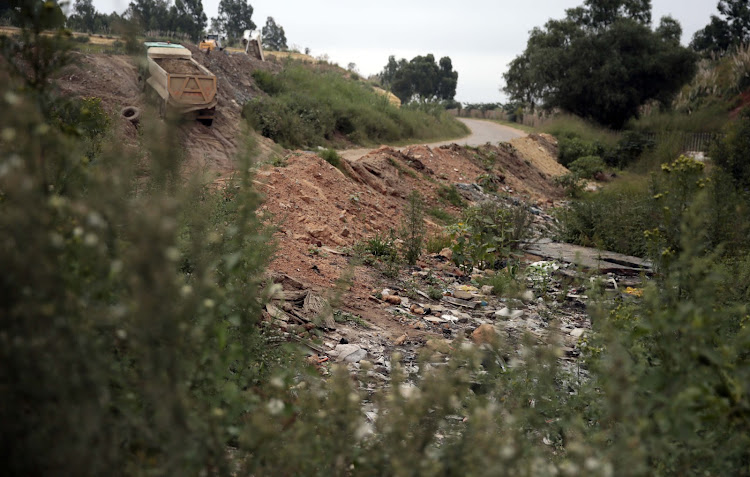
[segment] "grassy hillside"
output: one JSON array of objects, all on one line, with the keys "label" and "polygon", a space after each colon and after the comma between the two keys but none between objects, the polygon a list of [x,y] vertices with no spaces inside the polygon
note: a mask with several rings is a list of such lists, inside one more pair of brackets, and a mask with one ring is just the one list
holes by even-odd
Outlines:
[{"label": "grassy hillside", "polygon": [[287,147],[340,146],[351,144],[369,145],[402,141],[409,139],[432,140],[463,136],[469,132],[464,125],[450,116],[440,107],[429,105],[394,107],[386,97],[375,93],[369,85],[349,79],[334,71],[323,71],[313,67],[290,63],[277,75],[257,70],[253,75],[257,84],[268,96],[257,98],[244,105],[243,115],[257,132]]}]

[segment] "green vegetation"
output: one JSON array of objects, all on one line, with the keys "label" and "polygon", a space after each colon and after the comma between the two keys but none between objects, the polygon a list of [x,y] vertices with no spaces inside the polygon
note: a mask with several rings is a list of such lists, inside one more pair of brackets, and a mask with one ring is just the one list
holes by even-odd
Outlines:
[{"label": "green vegetation", "polygon": [[583,156],[570,163],[568,166],[571,171],[581,177],[591,179],[598,174],[602,173],[606,169],[606,165],[600,156]]},{"label": "green vegetation", "polygon": [[[376,365],[362,360],[356,377],[345,367],[321,362],[326,378],[295,356],[276,327],[262,319],[264,304],[279,288],[263,280],[271,237],[256,215],[258,197],[253,188],[251,145],[237,158],[240,172],[226,189],[207,187],[181,177],[179,135],[161,120],[141,128],[138,150],[123,150],[98,99],[68,100],[56,96],[50,87],[56,68],[69,62],[59,7],[51,1],[17,5],[29,28],[19,39],[3,38],[2,58],[10,67],[0,88],[0,241],[0,376],[3,465],[7,475],[219,475],[539,475],[643,476],[747,475],[750,455],[750,254],[748,168],[750,113],[741,115],[714,152],[711,169],[688,158],[671,158],[650,180],[620,181],[573,204],[570,213],[580,224],[579,236],[594,242],[639,248],[656,259],[658,273],[647,283],[641,299],[589,289],[592,326],[579,340],[579,370],[560,360],[559,329],[552,320],[545,335],[522,336],[519,351],[500,337],[493,346],[470,346],[458,338],[439,367],[428,350],[408,363],[420,370],[410,374],[397,354],[389,358],[391,385],[383,387]],[[485,281],[506,297],[519,284],[510,253],[528,228],[528,212],[487,204],[465,211],[464,220],[453,227],[454,251],[463,267],[486,266],[502,270]],[[367,250],[397,265],[397,243],[393,233],[367,241]],[[290,324],[290,334],[305,342],[311,333]],[[337,312],[333,319],[361,324],[360,317]],[[439,300],[441,283],[433,277],[429,295]],[[58,34],[32,42],[43,29]]]},{"label": "green vegetation", "polygon": [[479,205],[465,209],[463,215],[463,221],[447,227],[452,240],[451,247],[455,264],[465,270],[470,271],[474,268],[483,269],[498,269],[504,267],[504,262],[512,253],[516,251],[521,241],[527,237],[530,231],[531,215],[524,206],[515,206],[508,208],[490,202],[486,202]]},{"label": "green vegetation", "polygon": [[319,151],[319,156],[328,162],[328,163],[337,168],[341,168],[341,159],[339,155],[335,150],[331,149],[326,149],[320,152]]},{"label": "green vegetation", "polygon": [[283,26],[277,24],[273,17],[269,16],[264,27],[262,29],[262,45],[264,49],[268,49],[274,51],[286,51],[288,47],[287,40]]},{"label": "green vegetation", "polygon": [[670,17],[663,17],[655,31],[651,27],[651,2],[623,0],[605,2],[600,0],[585,0],[582,6],[567,10],[565,19],[548,21],[543,28],[533,29],[525,51],[512,62],[508,72],[504,74],[505,89],[512,99],[532,108],[537,105],[549,110],[557,108],[611,127],[621,128],[629,118],[637,116],[640,107],[653,99],[667,106],[674,95],[695,73],[695,54],[679,44],[682,30],[678,22]]},{"label": "green vegetation", "polygon": [[417,98],[422,102],[429,101],[452,101],[455,96],[458,78],[458,72],[453,71],[452,60],[448,57],[441,58],[438,65],[432,53],[425,56],[417,56],[409,61],[402,59],[397,62],[394,56],[389,56],[388,63],[380,74],[380,79],[383,87],[391,91],[405,104]]},{"label": "green vegetation", "polygon": [[457,207],[462,207],[466,204],[458,191],[454,185],[447,185],[445,186],[440,186],[438,190],[438,196],[443,200]]},{"label": "green vegetation", "polygon": [[716,7],[721,16],[712,15],[709,24],[703,29],[696,32],[690,45],[694,50],[706,53],[723,53],[730,49],[747,45],[750,38],[750,5],[744,0],[719,0]]},{"label": "green vegetation", "polygon": [[426,230],[424,222],[424,203],[421,196],[418,191],[414,190],[408,195],[408,202],[404,214],[404,220],[402,224],[401,237],[403,241],[404,252],[403,254],[406,261],[409,265],[415,265],[420,256],[425,239]]},{"label": "green vegetation", "polygon": [[269,96],[254,99],[244,106],[243,115],[257,132],[287,147],[305,147],[334,145],[344,145],[347,141],[359,144],[391,143],[408,139],[426,139],[461,136],[467,132],[466,127],[439,108],[425,108],[420,105],[400,109],[390,104],[386,97],[376,94],[365,84],[347,79],[337,72],[311,69],[307,66],[290,63],[276,76],[258,72],[254,73],[259,85]]}]

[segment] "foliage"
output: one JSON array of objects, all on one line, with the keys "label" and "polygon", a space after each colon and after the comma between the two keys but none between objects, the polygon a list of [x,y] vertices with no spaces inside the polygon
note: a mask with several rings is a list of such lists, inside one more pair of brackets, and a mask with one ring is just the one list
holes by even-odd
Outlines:
[{"label": "foliage", "polygon": [[[455,340],[447,360],[428,352],[409,362],[419,373],[408,373],[399,354],[383,358],[392,381],[384,387],[373,364],[363,360],[355,377],[345,366],[331,365],[324,381],[279,345],[273,329],[260,319],[264,303],[278,288],[263,282],[270,233],[259,223],[247,156],[238,157],[240,173],[229,187],[217,190],[181,182],[178,136],[159,121],[142,128],[143,156],[149,174],[138,176],[133,169],[133,153],[116,150],[119,141],[110,141],[88,161],[83,161],[86,142],[49,113],[60,105],[46,82],[35,89],[26,86],[33,73],[12,71],[0,88],[0,136],[0,363],[2,445],[7,475],[591,475],[745,475],[750,457],[750,260],[747,233],[740,234],[744,242],[730,243],[714,234],[717,204],[730,203],[727,210],[746,218],[743,192],[717,176],[699,188],[697,165],[687,160],[674,161],[655,183],[673,196],[680,215],[675,253],[646,288],[641,301],[615,295],[590,304],[593,328],[578,342],[586,357],[578,373],[559,358],[561,329],[553,322],[539,335],[522,337],[517,350],[501,339],[491,347]],[[507,216],[487,206],[470,212],[471,229],[488,236],[508,229]],[[513,287],[514,266],[498,274]],[[717,215],[732,228],[741,228],[742,220],[729,221],[722,211]],[[390,236],[384,254],[394,256],[395,238]],[[729,140],[730,149],[744,146]]]},{"label": "foliage", "polygon": [[452,214],[440,207],[432,207],[427,210],[427,214],[440,221],[443,223],[450,223],[455,222],[455,218]]},{"label": "foliage", "polygon": [[683,84],[694,75],[694,54],[679,44],[681,28],[675,20],[665,16],[656,30],[650,29],[651,13],[650,2],[586,0],[583,6],[567,10],[565,19],[548,21],[544,28],[536,28],[532,31],[525,52],[511,62],[509,71],[503,75],[506,82],[505,90],[513,101],[519,101],[532,107],[538,104],[549,110],[556,108],[617,128],[622,127],[629,118],[637,116],[639,107],[652,99],[666,105]]},{"label": "foliage", "polygon": [[556,184],[563,188],[568,197],[576,199],[581,198],[584,192],[585,182],[579,174],[573,173],[569,173],[557,177],[553,180]]},{"label": "foliage", "polygon": [[257,69],[253,71],[252,76],[256,84],[261,90],[270,95],[278,94],[282,92],[282,85],[280,80],[269,71]]},{"label": "foliage", "polygon": [[390,104],[386,98],[375,93],[365,84],[346,79],[336,72],[312,69],[298,64],[288,64],[282,72],[275,76],[265,73],[255,73],[259,85],[272,96],[255,98],[244,106],[243,115],[257,132],[287,147],[339,145],[344,141],[365,144],[394,142],[410,138],[428,139],[438,137],[459,136],[466,131],[465,126],[440,109],[427,113],[417,108],[398,108]]},{"label": "foliage", "polygon": [[437,192],[439,197],[450,204],[460,208],[464,206],[465,202],[456,188],[455,185],[444,185],[440,186]]},{"label": "foliage", "polygon": [[325,149],[319,153],[319,156],[325,160],[334,167],[339,168],[341,167],[341,159],[338,153],[333,149]]},{"label": "foliage", "polygon": [[440,233],[428,237],[425,243],[425,249],[428,253],[435,254],[440,252],[446,248],[450,248],[452,243],[452,239],[450,235],[446,233]]},{"label": "foliage", "polygon": [[176,0],[172,3],[162,0],[132,0],[126,13],[129,18],[139,23],[143,30],[171,33],[182,33],[188,35],[193,41],[197,41],[202,35],[207,24],[207,20],[201,0]]},{"label": "foliage", "polygon": [[415,265],[420,256],[425,238],[426,228],[424,222],[424,203],[422,198],[418,191],[414,190],[409,194],[401,230],[401,237],[403,241],[404,250],[403,254],[406,261],[409,265]]},{"label": "foliage", "polygon": [[482,277],[478,282],[480,286],[493,286],[492,294],[496,296],[507,297],[514,297],[520,292],[520,284],[517,265],[509,265],[493,274]]},{"label": "foliage", "polygon": [[453,253],[453,260],[457,266],[469,271],[473,268],[486,269],[499,269],[504,267],[504,262],[519,246],[521,241],[525,239],[529,234],[531,222],[531,215],[524,206],[513,206],[509,208],[490,202],[486,202],[479,205],[466,209],[463,214],[463,221],[447,227],[453,241],[451,246]]},{"label": "foliage", "polygon": [[690,46],[697,51],[713,53],[719,53],[748,44],[750,37],[750,4],[745,0],[718,0],[717,9],[721,16],[712,15],[708,25],[695,33]]},{"label": "foliage", "polygon": [[269,16],[264,27],[262,29],[262,38],[263,48],[275,51],[284,51],[288,49],[284,28],[280,25],[277,24],[273,18]]},{"label": "foliage", "polygon": [[228,39],[228,44],[236,43],[242,36],[245,30],[255,30],[256,26],[252,20],[252,16],[254,11],[252,5],[245,0],[220,0],[218,8],[218,17],[212,18],[212,25],[216,25],[221,33]]},{"label": "foliage", "polygon": [[569,169],[574,173],[579,175],[581,177],[591,179],[596,175],[602,173],[606,169],[606,165],[600,156],[582,156],[568,165]]},{"label": "foliage", "polygon": [[[570,204],[569,208],[560,212],[561,239],[638,256],[650,256],[659,265],[663,266],[680,253],[680,238],[683,233],[682,227],[688,211],[699,201],[711,220],[711,225],[703,232],[712,249],[727,243],[734,251],[746,249],[748,245],[747,232],[748,225],[736,218],[747,212],[750,204],[730,178],[720,169],[706,175],[703,164],[687,157],[682,156],[672,162],[663,164],[660,171],[651,175],[650,181],[634,179],[629,181],[618,181],[598,192],[583,195],[581,199]],[[735,147],[730,141],[726,147]]]},{"label": "foliage", "polygon": [[717,144],[717,146],[711,155],[716,165],[720,167],[730,176],[736,187],[747,190],[750,188],[750,108],[746,108],[737,120],[729,126],[726,139]]},{"label": "foliage", "polygon": [[380,76],[382,84],[396,95],[403,103],[407,103],[416,97],[422,101],[443,100],[451,100],[455,97],[458,78],[458,73],[453,70],[451,59],[447,57],[440,58],[439,65],[432,54],[424,56],[417,56],[409,61],[402,59],[397,62],[394,56],[390,56],[387,64]]}]

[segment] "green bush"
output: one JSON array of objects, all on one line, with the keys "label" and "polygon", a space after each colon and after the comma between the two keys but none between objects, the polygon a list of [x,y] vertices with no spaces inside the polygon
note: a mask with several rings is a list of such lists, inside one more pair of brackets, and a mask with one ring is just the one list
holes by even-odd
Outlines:
[{"label": "green bush", "polygon": [[263,70],[256,70],[251,74],[256,84],[261,90],[270,95],[275,95],[281,93],[283,89],[283,86],[280,80],[270,72]]},{"label": "green bush", "polygon": [[325,160],[334,167],[339,168],[341,167],[341,159],[339,155],[335,150],[331,149],[326,149],[320,152],[319,151],[319,156]]},{"label": "green bush", "polygon": [[489,201],[464,210],[462,222],[447,227],[452,239],[453,262],[458,266],[469,271],[473,268],[486,269],[498,269],[504,267],[503,261],[509,257],[518,247],[522,240],[528,237],[532,220],[530,212],[523,206],[515,206],[507,208]]},{"label": "green bush", "polygon": [[570,163],[568,167],[573,173],[585,178],[593,179],[595,175],[602,173],[606,169],[606,165],[600,156],[583,156]]},{"label": "green bush", "polygon": [[727,136],[725,140],[717,144],[711,155],[715,163],[727,173],[737,187],[744,189],[750,188],[750,108],[745,108],[737,120],[729,126]]}]

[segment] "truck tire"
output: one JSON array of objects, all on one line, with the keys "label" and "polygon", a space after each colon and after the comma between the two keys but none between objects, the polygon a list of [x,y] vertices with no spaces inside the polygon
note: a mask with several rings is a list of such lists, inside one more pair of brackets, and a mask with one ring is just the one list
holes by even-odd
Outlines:
[{"label": "truck tire", "polygon": [[125,119],[132,123],[132,124],[137,126],[139,122],[141,113],[139,108],[132,106],[126,106],[121,111],[121,116]]}]

